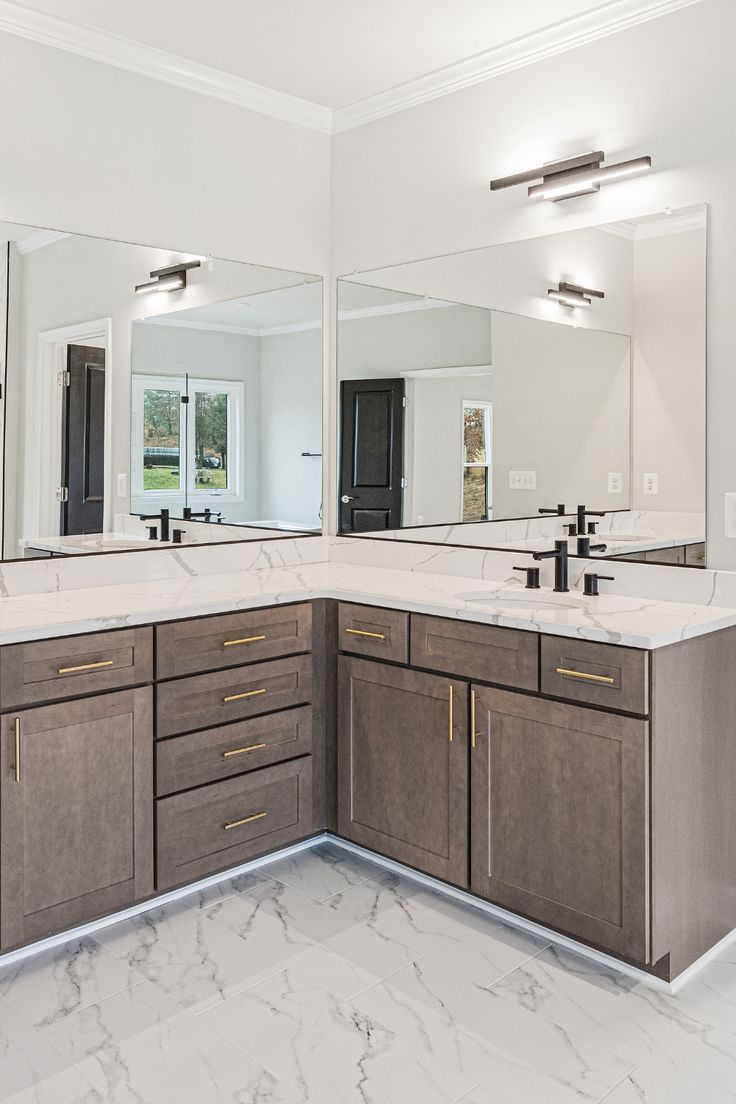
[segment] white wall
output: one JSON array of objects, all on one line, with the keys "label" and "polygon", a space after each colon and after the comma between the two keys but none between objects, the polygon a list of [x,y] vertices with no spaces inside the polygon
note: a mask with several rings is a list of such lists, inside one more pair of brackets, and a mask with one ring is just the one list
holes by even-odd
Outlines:
[{"label": "white wall", "polygon": [[[710,204],[708,275],[708,471],[709,565],[736,568],[736,544],[723,536],[723,493],[736,490],[736,442],[731,415],[736,403],[736,332],[732,324],[733,258],[736,253],[736,155],[727,137],[734,130],[733,44],[736,39],[736,4],[731,0],[704,0],[677,12],[336,136],[333,141],[333,267],[338,274],[605,222],[706,202]],[[598,195],[557,204],[529,201],[524,188],[490,194],[488,179],[591,148],[601,148],[614,160],[651,153],[655,171],[602,189]]]},{"label": "white wall", "polygon": [[[635,241],[634,252],[635,316],[633,350],[634,377],[633,382],[634,439],[633,462],[633,508],[641,510],[703,512],[705,508],[705,261],[704,234],[697,230]],[[643,473],[658,474],[658,493],[655,497],[643,493]]]},{"label": "white wall", "polygon": [[264,520],[288,520],[320,527],[322,484],[322,464],[321,459],[301,456],[302,452],[322,453],[322,329],[260,337],[261,415],[260,517]]},{"label": "white wall", "polygon": [[[260,416],[261,398],[260,339],[254,336],[155,324],[135,323],[132,327],[132,366],[134,374],[203,378],[242,382],[244,386],[244,430],[238,477],[239,484],[243,489],[243,502],[220,505],[217,498],[193,504],[191,493],[188,502],[197,511],[209,506],[216,512],[221,511],[228,522],[240,522],[260,518]],[[140,496],[131,498],[131,513],[155,513],[163,503],[175,514],[181,515],[185,500],[184,495],[164,501],[153,497],[148,501]],[[124,409],[119,416],[125,419]]]}]

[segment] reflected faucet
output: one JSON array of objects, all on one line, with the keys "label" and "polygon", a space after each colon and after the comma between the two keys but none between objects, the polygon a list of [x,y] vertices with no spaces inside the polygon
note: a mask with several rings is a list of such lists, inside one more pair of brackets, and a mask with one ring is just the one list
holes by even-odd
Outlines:
[{"label": "reflected faucet", "polygon": [[[586,517],[605,517],[605,511],[594,511],[587,509],[585,505],[578,505],[577,510],[577,536],[583,536],[586,532]],[[592,531],[595,532],[594,528]]]},{"label": "reflected faucet", "polygon": [[555,559],[555,577],[554,590],[557,592],[569,592],[568,579],[568,544],[566,540],[555,540],[555,549],[550,551],[536,551],[531,554],[535,560],[550,559]]},{"label": "reflected faucet", "polygon": [[588,557],[591,553],[596,552],[604,553],[607,549],[606,543],[591,544],[591,536],[577,536],[577,542],[576,555],[582,557]]},{"label": "reflected faucet", "polygon": [[560,503],[554,508],[539,508],[539,514],[550,514],[558,516],[564,516],[566,512],[566,507],[564,503]]}]

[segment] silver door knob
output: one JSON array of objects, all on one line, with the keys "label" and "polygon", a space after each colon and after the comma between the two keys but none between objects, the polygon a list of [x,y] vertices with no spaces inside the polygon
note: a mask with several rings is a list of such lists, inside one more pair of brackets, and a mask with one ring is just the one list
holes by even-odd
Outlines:
[{"label": "silver door knob", "polygon": [[341,498],[341,503],[346,504],[354,500],[354,496],[342,495]]}]

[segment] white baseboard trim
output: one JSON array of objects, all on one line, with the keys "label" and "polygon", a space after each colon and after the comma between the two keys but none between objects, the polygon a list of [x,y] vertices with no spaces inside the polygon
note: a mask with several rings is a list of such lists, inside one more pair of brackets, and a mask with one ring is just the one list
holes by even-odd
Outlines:
[{"label": "white baseboard trim", "polygon": [[633,966],[475,896],[328,832],[324,832],[298,843],[178,889],[157,896],[129,908],[71,929],[0,956],[0,969],[109,927],[124,920],[176,901],[243,874],[257,870],[274,862],[327,842],[370,861],[376,865],[489,914],[507,925],[532,934],[554,946],[570,951],[631,979],[670,995],[675,995],[724,949],[736,940],[736,928],[670,983]]}]

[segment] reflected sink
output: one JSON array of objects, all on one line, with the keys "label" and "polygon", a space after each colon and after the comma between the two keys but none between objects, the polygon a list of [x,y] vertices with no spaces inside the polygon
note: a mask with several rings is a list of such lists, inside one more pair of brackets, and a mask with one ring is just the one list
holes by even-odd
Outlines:
[{"label": "reflected sink", "polygon": [[658,535],[650,532],[625,532],[611,531],[611,532],[595,536],[598,539],[612,543],[617,542],[649,542],[658,539]]},{"label": "reflected sink", "polygon": [[105,549],[106,548],[135,547],[139,545],[158,544],[161,542],[153,542],[144,537],[138,537],[131,535],[119,534],[121,535],[110,535],[93,538],[83,542],[85,547]]},{"label": "reflected sink", "polygon": [[514,609],[531,611],[537,610],[561,611],[584,608],[585,600],[580,596],[569,593],[556,594],[550,591],[527,591],[516,589],[508,591],[470,591],[454,595],[457,599],[470,603],[483,603],[501,610]]}]

